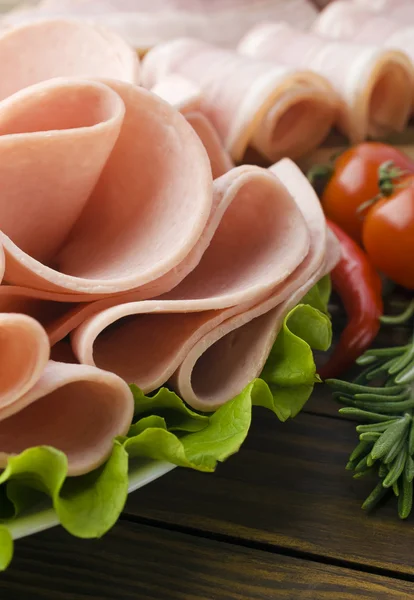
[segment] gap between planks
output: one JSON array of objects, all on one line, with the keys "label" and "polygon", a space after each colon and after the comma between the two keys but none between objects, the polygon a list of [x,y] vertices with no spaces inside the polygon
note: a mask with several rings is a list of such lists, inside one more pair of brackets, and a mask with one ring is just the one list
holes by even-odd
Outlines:
[{"label": "gap between planks", "polygon": [[232,536],[227,534],[215,532],[153,519],[145,517],[140,517],[127,513],[122,513],[120,521],[133,523],[136,525],[141,525],[183,534],[195,537],[212,540],[226,544],[243,547],[272,554],[279,555],[342,568],[351,571],[356,571],[378,576],[390,578],[408,582],[414,582],[414,575],[380,567],[376,567],[357,562],[344,559],[338,559],[320,554],[304,551],[297,550],[279,545],[256,541],[241,537]]}]

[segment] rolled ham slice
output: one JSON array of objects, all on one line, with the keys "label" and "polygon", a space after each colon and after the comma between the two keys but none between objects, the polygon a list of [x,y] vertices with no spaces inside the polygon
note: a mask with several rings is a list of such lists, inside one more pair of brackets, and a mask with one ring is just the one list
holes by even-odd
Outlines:
[{"label": "rolled ham slice", "polygon": [[86,0],[55,0],[51,2],[41,2],[38,7],[11,12],[3,18],[4,25],[14,26],[25,22],[61,16],[104,26],[115,31],[142,53],[160,42],[187,35],[212,43],[228,47],[235,47],[240,39],[254,24],[271,19],[285,20],[307,29],[317,15],[317,11],[310,0],[232,0]]},{"label": "rolled ham slice", "polygon": [[400,131],[406,126],[412,110],[414,90],[414,68],[408,57],[401,52],[346,42],[328,41],[316,35],[298,31],[286,24],[275,23],[259,26],[253,30],[241,41],[239,48],[241,53],[253,58],[283,63],[299,69],[310,69],[325,77],[333,86],[342,100],[338,116],[338,127],[353,143],[357,143],[369,137],[380,138],[394,131]]},{"label": "rolled ham slice", "polygon": [[202,142],[208,154],[212,171],[213,178],[215,179],[233,168],[234,164],[229,154],[224,147],[217,132],[211,123],[201,111],[202,101],[202,94],[200,89],[184,78],[178,75],[172,75],[166,77],[160,81],[150,90],[165,100],[182,112],[197,134]]},{"label": "rolled ham slice", "polygon": [[61,20],[53,20],[42,22],[32,23],[6,31],[0,35],[0,61],[2,72],[0,83],[0,101],[27,86],[56,77],[87,77],[98,78],[103,77],[117,79],[135,84],[139,84],[139,61],[135,51],[121,38],[113,32],[84,23]]},{"label": "rolled ham slice", "polygon": [[0,373],[0,415],[7,411],[16,400],[29,391],[39,378],[49,359],[50,349],[49,341],[46,332],[36,320],[23,314],[11,313],[0,313],[0,350],[1,354]]},{"label": "rolled ham slice", "polygon": [[94,82],[85,80],[55,79],[22,90],[0,103],[0,177],[3,186],[0,204],[1,239],[6,255],[5,279],[8,283],[40,290],[76,294],[85,302],[85,293],[91,299],[139,288],[141,297],[154,297],[174,287],[196,266],[209,242],[209,236],[205,231],[212,209],[212,177],[208,157],[198,137],[182,115],[154,94],[136,86],[118,81]]},{"label": "rolled ham slice", "polygon": [[[206,310],[213,307],[218,308],[217,295],[213,305],[207,294],[212,275],[199,277],[202,271],[195,275],[193,282],[186,280],[177,288],[160,300],[118,305],[98,313],[81,324],[72,337],[72,347],[80,362],[97,365],[117,373],[127,380],[135,382],[147,392],[157,388],[168,380],[174,373],[173,382],[185,401],[194,407],[209,410],[216,408],[240,392],[247,383],[260,373],[278,329],[268,316],[249,324],[257,317],[261,317],[287,301],[277,318],[283,322],[283,315],[298,301],[322,274],[326,248],[326,226],[319,202],[307,180],[292,163],[283,163],[280,169],[288,187],[296,185],[298,192],[295,196],[310,232],[311,245],[309,251],[296,269],[277,283],[274,278],[266,296],[243,294],[235,306],[220,310]],[[247,286],[250,250],[233,265],[234,277],[238,274],[239,285]],[[261,219],[264,212],[257,203],[261,188],[256,185],[252,189],[252,206],[262,225],[271,218]],[[257,167],[241,167],[265,181],[279,181],[276,177]],[[197,278],[201,284],[205,280],[204,299],[192,298]],[[275,275],[284,267],[275,253],[270,254]],[[228,186],[236,173],[231,172],[214,183]],[[259,264],[255,258],[251,262],[251,274],[260,273]],[[236,202],[233,209],[241,213],[244,205]],[[287,211],[279,204],[278,211],[281,216]],[[234,240],[246,239],[239,232]],[[239,180],[238,185],[245,195],[249,188],[241,188]],[[215,257],[212,252],[205,266]],[[186,300],[175,298],[180,292]],[[302,237],[297,229],[296,242]],[[335,244],[331,256],[337,256]],[[267,258],[261,250],[263,262]],[[290,170],[292,180],[287,179]]]},{"label": "rolled ham slice", "polygon": [[414,8],[412,0],[355,0],[352,2],[356,5],[371,11],[382,13],[385,17],[388,15],[392,18],[397,20],[406,25],[406,24],[414,19]]},{"label": "rolled ham slice", "polygon": [[[199,266],[177,288],[157,300],[143,302],[119,304],[101,312],[83,322],[72,337],[74,352],[81,362],[96,365],[115,372],[131,382],[135,382],[147,392],[163,384],[173,373],[199,339],[232,315],[242,312],[267,296],[301,265],[310,248],[306,223],[290,195],[277,179],[260,167],[239,167],[215,181],[215,196],[225,210],[216,233]],[[146,340],[142,345],[136,340]]]},{"label": "rolled ham slice", "polygon": [[[323,12],[321,16],[314,25],[314,30],[324,36],[340,39],[351,39],[357,43],[374,44],[385,48],[401,50],[414,62],[414,19],[407,19],[404,23],[395,19],[393,11],[375,13],[360,6],[349,2],[335,2]],[[412,25],[406,24],[411,22]]]},{"label": "rolled ham slice", "polygon": [[270,159],[274,160],[285,155],[296,157],[319,145],[327,134],[336,116],[338,98],[325,79],[309,71],[300,71],[283,66],[273,66],[268,63],[254,60],[190,39],[180,39],[156,47],[146,55],[143,67],[143,79],[145,87],[152,88],[167,75],[176,74],[183,76],[201,89],[203,98],[202,109],[217,131],[234,160],[241,160],[249,144]]},{"label": "rolled ham slice", "polygon": [[127,384],[115,375],[90,366],[62,363],[49,361],[37,383],[25,394],[8,406],[0,409],[0,467],[5,468],[9,457],[19,453],[28,448],[40,445],[52,446],[64,452],[68,459],[68,475],[80,475],[99,467],[109,456],[113,447],[113,439],[118,435],[126,435],[132,420],[134,407],[132,394]]},{"label": "rolled ham slice", "polygon": [[327,38],[354,40],[359,43],[383,45],[383,43],[388,37],[401,28],[401,24],[393,16],[391,11],[386,14],[376,13],[362,5],[344,0],[338,0],[328,4],[315,20],[312,26],[312,30],[316,33]]}]

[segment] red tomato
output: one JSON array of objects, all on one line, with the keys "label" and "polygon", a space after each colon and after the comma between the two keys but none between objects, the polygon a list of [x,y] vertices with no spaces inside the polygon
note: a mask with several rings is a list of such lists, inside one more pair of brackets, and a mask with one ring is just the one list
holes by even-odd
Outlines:
[{"label": "red tomato", "polygon": [[392,161],[396,167],[406,172],[414,173],[414,163],[409,157],[393,147],[385,144],[373,142],[366,142],[351,148],[340,155],[334,165],[334,172],[323,192],[321,200],[326,216],[337,224],[357,242],[361,242],[362,236],[363,218],[368,212],[357,213],[358,207],[363,203],[378,196],[380,192],[378,177],[378,169],[384,162]]},{"label": "red tomato", "polygon": [[363,243],[370,258],[375,267],[386,275],[394,282],[410,289],[414,289],[414,176],[409,176],[403,180],[400,187],[396,189],[392,195],[376,202],[369,210],[364,220],[363,231]]}]

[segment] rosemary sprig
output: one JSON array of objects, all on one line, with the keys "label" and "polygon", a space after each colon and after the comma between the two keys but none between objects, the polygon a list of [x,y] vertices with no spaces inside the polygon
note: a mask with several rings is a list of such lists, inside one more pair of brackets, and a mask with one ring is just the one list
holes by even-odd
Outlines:
[{"label": "rosemary sprig", "polygon": [[[407,518],[413,507],[414,463],[414,332],[411,342],[404,346],[370,349],[356,361],[364,369],[352,383],[333,379],[326,382],[334,389],[333,397],[343,406],[338,412],[359,421],[356,430],[359,437],[359,443],[351,454],[346,469],[353,471],[353,477],[357,479],[373,473],[380,480],[361,507],[367,511],[372,510],[390,490],[398,499],[398,513],[401,519]],[[414,326],[414,300],[412,300],[401,315],[382,318],[383,324],[398,325],[411,322]]]}]

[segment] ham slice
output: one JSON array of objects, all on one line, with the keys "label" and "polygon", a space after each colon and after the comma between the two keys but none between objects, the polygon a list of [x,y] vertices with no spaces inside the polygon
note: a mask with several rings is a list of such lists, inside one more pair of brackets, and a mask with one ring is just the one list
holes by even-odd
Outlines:
[{"label": "ham slice", "polygon": [[[220,224],[214,237],[200,264],[186,280],[168,294],[156,300],[134,303],[119,304],[101,312],[83,322],[73,335],[73,349],[82,363],[93,364],[113,371],[147,391],[162,385],[173,373],[197,341],[231,315],[238,314],[267,296],[301,265],[308,251],[309,243],[306,224],[292,198],[278,180],[265,170],[258,167],[239,167],[215,181],[215,198],[221,205],[218,216]],[[137,340],[146,340],[145,345],[137,344]]]},{"label": "ham slice", "polygon": [[375,13],[359,4],[343,0],[337,0],[329,4],[325,8],[314,22],[312,28],[315,33],[328,38],[343,39],[347,39],[362,43],[382,45],[385,40],[396,31],[401,28],[401,24],[393,18],[392,13],[383,14]]},{"label": "ham slice", "polygon": [[36,320],[23,314],[11,313],[0,313],[0,349],[2,357],[0,371],[0,415],[7,411],[16,400],[30,390],[32,386],[36,383],[48,361],[50,352],[49,340],[45,331]]},{"label": "ham slice", "polygon": [[[202,249],[202,257],[197,258],[198,265],[184,281],[159,300],[137,303],[137,309],[142,312],[160,311],[160,305],[172,312],[203,311],[224,308],[253,301],[266,294],[300,264],[308,250],[308,237],[306,224],[285,189],[279,185],[264,170],[254,167],[241,167],[214,181],[214,205],[208,225],[203,233],[204,239],[199,245]],[[136,302],[142,298],[140,290],[113,296],[94,302],[75,304],[79,296],[73,294],[60,294],[7,285],[0,287],[0,311],[17,310],[38,319],[47,330],[51,344],[55,344],[86,319],[97,313],[117,305]],[[264,214],[269,215],[265,227],[261,219]],[[273,260],[280,264],[276,270],[273,266]],[[240,237],[245,241],[240,250]]]},{"label": "ham slice", "polygon": [[393,131],[400,131],[406,126],[412,109],[414,86],[414,69],[411,62],[406,55],[401,52],[346,42],[328,41],[314,34],[301,32],[285,24],[276,23],[259,26],[250,32],[240,43],[239,51],[247,56],[262,60],[267,60],[285,64],[302,69],[310,69],[323,76],[332,84],[342,101],[338,117],[338,128],[355,144],[370,136],[374,138],[382,137]]},{"label": "ham slice", "polygon": [[325,79],[309,71],[300,71],[283,66],[277,66],[243,57],[234,52],[227,51],[190,39],[180,39],[156,47],[146,55],[143,66],[143,78],[145,87],[152,88],[167,75],[180,74],[202,90],[202,109],[217,131],[234,160],[241,160],[249,143],[270,160],[275,160],[285,155],[297,157],[316,147],[326,136],[336,116],[338,98]]},{"label": "ham slice", "polygon": [[30,447],[41,445],[52,446],[64,452],[68,459],[68,475],[81,475],[98,467],[107,459],[112,450],[114,437],[126,434],[132,421],[134,406],[132,394],[127,384],[115,375],[90,366],[63,363],[49,361],[39,379],[31,389],[6,407],[0,407],[0,467],[5,468],[9,456],[17,454]]},{"label": "ham slice", "polygon": [[234,164],[228,152],[225,150],[218,134],[211,123],[201,111],[202,101],[202,94],[200,89],[184,78],[178,75],[169,75],[154,85],[151,91],[165,100],[182,112],[201,140],[209,156],[212,173],[214,179],[222,175],[234,167]]},{"label": "ham slice", "polygon": [[[412,19],[407,19],[404,23],[394,19],[394,12],[390,10],[383,13],[370,11],[364,8],[362,3],[355,4],[348,2],[342,2],[338,1],[326,8],[314,25],[314,30],[322,36],[340,39],[345,39],[360,43],[376,45],[385,48],[403,51],[414,64],[414,14]],[[406,25],[411,21],[412,25]]]},{"label": "ham slice", "polygon": [[[279,167],[282,180],[294,195],[310,232],[311,245],[306,256],[294,270],[286,269],[286,263],[279,252],[260,249],[261,259],[248,248],[243,256],[231,253],[233,260],[228,263],[228,276],[224,278],[224,272],[213,274],[213,270],[219,268],[218,255],[226,262],[220,243],[220,230],[199,266],[190,277],[166,296],[157,300],[116,305],[84,321],[72,336],[72,346],[80,362],[96,365],[115,372],[148,392],[163,384],[176,372],[173,380],[184,400],[194,407],[209,410],[217,407],[240,392],[261,370],[277,333],[277,325],[286,313],[322,275],[326,246],[326,233],[324,217],[316,196],[306,179],[292,163],[284,160]],[[291,212],[277,178],[259,167],[242,167],[232,171],[215,182],[216,193],[222,187],[224,195],[235,194],[231,208],[241,217],[249,204],[252,208],[245,214],[250,231],[256,217],[261,239],[265,234],[262,223],[274,221],[268,211],[274,203],[279,218],[287,219]],[[223,294],[218,295],[211,283],[223,286],[231,273],[234,281],[233,299],[239,286],[243,286],[243,293],[238,292],[238,303],[230,307]],[[255,279],[262,271],[268,281],[267,292],[253,293]],[[295,224],[295,241],[290,241],[290,252],[304,236]],[[282,307],[276,324],[267,314],[278,306]],[[226,228],[235,223],[233,213],[228,211],[228,225],[222,220],[221,227]],[[233,240],[249,239],[239,229]],[[279,222],[279,236],[285,231],[287,223]],[[272,190],[278,194],[266,197],[265,190]],[[262,261],[271,267],[270,271],[259,266]],[[332,250],[332,258],[337,256],[335,245]],[[204,389],[209,385],[214,388],[214,392]],[[279,237],[280,249],[285,245]],[[140,345],[137,340],[146,340]]]},{"label": "ham slice", "polygon": [[316,16],[317,11],[310,0],[232,0],[86,0],[55,0],[41,3],[38,7],[9,13],[3,20],[4,25],[13,26],[24,22],[61,16],[104,26],[115,31],[142,53],[160,42],[187,35],[212,43],[234,48],[241,38],[254,24],[271,19],[284,20],[306,29]]},{"label": "ham slice", "polygon": [[384,13],[384,17],[388,15],[404,24],[414,19],[414,7],[411,0],[354,0],[354,4],[371,11]]},{"label": "ham slice", "polygon": [[122,38],[110,31],[84,23],[61,20],[53,20],[25,25],[5,32],[0,37],[0,61],[2,72],[0,83],[0,101],[27,86],[56,77],[103,77],[117,79],[135,84],[139,83],[139,61],[135,52]]},{"label": "ham slice", "polygon": [[327,239],[326,224],[318,198],[306,179],[292,162],[285,159],[271,167],[271,171],[281,179],[295,198],[307,221],[311,238],[310,250],[306,258],[298,268],[271,296],[239,315],[231,317],[220,326],[203,337],[188,354],[173,377],[173,385],[186,401],[195,408],[201,410],[214,410],[224,403],[227,399],[235,396],[251,381],[260,375],[272,347],[286,315],[324,274],[330,271],[339,259],[339,245],[333,236]]},{"label": "ham slice", "polygon": [[98,82],[56,79],[27,88],[0,103],[0,177],[3,186],[0,207],[2,230],[0,237],[6,256],[5,278],[9,283],[40,290],[77,294],[81,300],[112,294],[139,288],[141,297],[151,297],[167,291],[179,283],[196,265],[208,243],[208,234],[204,232],[212,209],[212,190],[211,171],[207,155],[195,132],[178,112],[156,96],[141,88],[117,81]]}]

